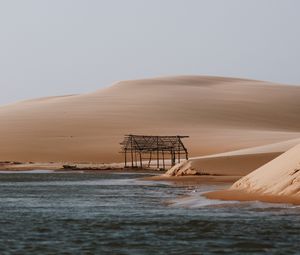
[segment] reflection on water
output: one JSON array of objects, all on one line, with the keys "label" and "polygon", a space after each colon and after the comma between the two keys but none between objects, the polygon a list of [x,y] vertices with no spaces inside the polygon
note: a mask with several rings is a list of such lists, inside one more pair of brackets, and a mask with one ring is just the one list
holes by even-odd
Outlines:
[{"label": "reflection on water", "polygon": [[293,254],[299,252],[300,214],[300,208],[296,206],[255,202],[228,202],[209,200],[201,196],[203,192],[216,188],[216,186],[206,185],[199,187],[183,187],[173,186],[166,183],[146,182],[138,180],[143,174],[127,173],[72,173],[33,172],[29,173],[0,174],[0,254],[221,254],[239,254],[243,253],[270,254]]}]

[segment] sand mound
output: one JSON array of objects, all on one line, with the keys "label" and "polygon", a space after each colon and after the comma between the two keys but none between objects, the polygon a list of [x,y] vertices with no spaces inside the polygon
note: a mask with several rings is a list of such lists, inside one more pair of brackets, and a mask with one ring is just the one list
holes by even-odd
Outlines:
[{"label": "sand mound", "polygon": [[300,144],[299,144],[273,160],[244,177],[232,185],[231,190],[241,190],[246,192],[271,195],[296,195],[300,197]]},{"label": "sand mound", "polygon": [[212,199],[233,200],[247,201],[256,200],[267,202],[287,203],[300,204],[300,144],[299,144],[289,150],[261,167],[242,178],[233,184],[229,190],[217,191],[207,193],[205,196]]},{"label": "sand mound", "polygon": [[284,152],[288,150],[300,142],[300,138],[287,141],[261,146],[222,153],[199,157],[195,157],[176,165],[166,172],[165,176],[172,176],[195,175],[222,175],[239,176],[243,176],[251,172],[275,158]]},{"label": "sand mound", "polygon": [[195,156],[213,154],[283,141],[299,137],[300,125],[300,87],[274,84],[264,82],[240,79],[200,76],[181,76],[120,82],[108,88],[88,94],[37,99],[0,107],[0,138],[1,142],[0,153],[0,160],[47,162],[53,161],[82,162],[97,162],[101,163],[120,162],[124,159],[119,152],[119,143],[127,133],[162,135],[189,135],[190,139],[185,140],[190,156]]}]

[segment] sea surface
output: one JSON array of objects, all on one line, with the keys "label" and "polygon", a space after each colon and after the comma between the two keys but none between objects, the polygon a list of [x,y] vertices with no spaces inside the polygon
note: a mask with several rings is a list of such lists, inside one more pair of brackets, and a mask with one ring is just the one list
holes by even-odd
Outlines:
[{"label": "sea surface", "polygon": [[255,202],[225,202],[206,199],[200,195],[205,191],[222,188],[222,186],[207,185],[197,186],[175,186],[168,183],[143,181],[139,178],[150,175],[146,173],[101,172],[97,173],[75,172],[56,173],[49,171],[30,171],[22,173],[0,172],[0,254],[149,254],[153,255],[160,254],[300,254],[300,207],[290,205]]}]

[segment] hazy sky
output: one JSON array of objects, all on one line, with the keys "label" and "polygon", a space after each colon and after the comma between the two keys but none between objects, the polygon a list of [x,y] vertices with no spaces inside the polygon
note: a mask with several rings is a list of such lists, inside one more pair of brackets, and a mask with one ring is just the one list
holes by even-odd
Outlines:
[{"label": "hazy sky", "polygon": [[0,84],[1,88],[0,105],[22,99],[54,95],[88,92],[109,85],[115,81],[165,75],[196,74],[242,77],[295,84],[300,84],[300,14],[300,0],[105,0],[0,0]]}]

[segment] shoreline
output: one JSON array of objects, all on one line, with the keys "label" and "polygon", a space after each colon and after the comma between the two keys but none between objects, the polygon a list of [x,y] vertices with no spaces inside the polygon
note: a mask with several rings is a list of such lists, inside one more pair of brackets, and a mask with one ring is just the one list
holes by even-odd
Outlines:
[{"label": "shoreline", "polygon": [[122,163],[112,163],[108,164],[102,163],[81,163],[59,162],[0,162],[0,170],[5,171],[17,171],[40,170],[53,170],[57,171],[64,170],[62,171],[73,170],[73,171],[80,170],[121,170],[124,168]]},{"label": "shoreline", "polygon": [[[144,173],[153,174],[153,176],[141,178],[138,180],[149,181],[158,181],[168,182],[175,185],[194,185],[217,184],[232,184],[244,176],[207,175],[174,176],[166,176],[160,171],[152,169],[135,169],[122,167],[122,163],[105,164],[75,163],[49,162],[50,163],[27,162],[0,162],[0,171],[11,172],[34,171],[35,170],[51,170],[55,172],[74,172],[79,171],[104,173],[113,172],[124,172]],[[251,201],[258,201],[270,203],[283,203],[287,204],[300,205],[300,198],[293,196],[287,196],[265,195],[237,190],[216,190],[201,194],[206,198],[214,200],[233,201],[238,201],[242,202]]]},{"label": "shoreline", "polygon": [[188,185],[188,184],[192,185],[201,184],[228,184],[233,183],[242,177],[243,176],[227,176],[205,175],[185,176],[170,176],[158,175],[156,176],[142,178],[142,180],[149,181],[165,181],[180,185],[181,184]]},{"label": "shoreline", "polygon": [[11,172],[33,171],[38,170],[48,170],[56,172],[74,172],[78,171],[93,172],[122,172],[151,173],[155,175],[160,175],[164,173],[164,172],[153,169],[149,169],[145,168],[141,169],[137,168],[124,168],[122,163],[113,163],[109,164],[101,163],[76,163],[54,162],[43,163],[35,162],[0,162],[0,171]]},{"label": "shoreline", "polygon": [[233,183],[243,176],[208,175],[201,175],[179,176],[164,176],[165,171],[160,171],[153,169],[148,169],[124,168],[122,163],[103,164],[101,163],[76,163],[54,162],[43,163],[33,162],[0,162],[0,171],[12,172],[16,172],[40,170],[51,170],[57,172],[64,171],[69,171],[104,172],[123,172],[150,173],[154,175],[150,177],[141,178],[141,180],[148,181],[165,181],[176,184],[192,185],[209,184],[221,184],[225,183],[228,184]]}]

